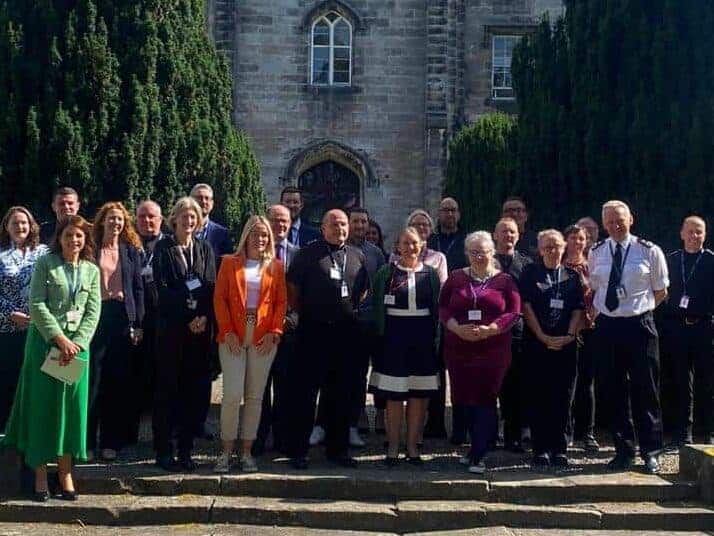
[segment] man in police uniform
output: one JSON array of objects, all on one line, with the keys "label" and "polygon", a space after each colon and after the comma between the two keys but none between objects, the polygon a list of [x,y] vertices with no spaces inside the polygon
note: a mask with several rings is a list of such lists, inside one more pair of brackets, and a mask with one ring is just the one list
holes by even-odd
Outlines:
[{"label": "man in police uniform", "polygon": [[666,448],[670,451],[677,451],[683,444],[693,443],[694,401],[694,387],[696,379],[698,401],[702,402],[701,414],[704,419],[703,425],[706,442],[714,445],[714,361],[712,357],[712,316],[714,312],[714,253],[703,247],[706,237],[706,225],[703,219],[697,216],[689,216],[684,221],[680,233],[684,247],[671,253],[667,258],[671,281],[664,325],[669,357],[672,361],[675,392],[675,420],[672,441]]},{"label": "man in police uniform", "polygon": [[593,245],[589,254],[589,263],[594,304],[597,313],[595,333],[600,349],[598,357],[598,372],[608,395],[604,401],[608,407],[617,455],[607,464],[610,470],[627,470],[632,466],[635,455],[633,416],[641,455],[648,473],[659,473],[658,453],[662,450],[662,424],[659,394],[659,342],[652,312],[666,297],[669,284],[666,258],[658,246],[630,234],[633,218],[628,206],[621,201],[608,201],[602,208],[603,226],[609,234],[609,239]]}]

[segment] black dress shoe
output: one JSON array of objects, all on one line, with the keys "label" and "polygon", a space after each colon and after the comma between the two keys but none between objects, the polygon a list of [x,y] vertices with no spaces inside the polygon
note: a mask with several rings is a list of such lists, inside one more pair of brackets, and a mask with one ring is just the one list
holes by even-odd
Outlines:
[{"label": "black dress shoe", "polygon": [[338,465],[345,468],[356,468],[358,464],[357,460],[348,455],[344,455],[340,456],[328,456],[327,460],[334,464]]},{"label": "black dress shoe", "polygon": [[554,467],[563,468],[568,467],[569,461],[566,455],[562,453],[558,453],[551,457],[551,463]]},{"label": "black dress shoe", "polygon": [[663,452],[668,453],[678,453],[683,445],[684,445],[684,441],[678,440],[673,440],[664,446],[663,451]]},{"label": "black dress shoe", "polygon": [[156,457],[155,465],[165,471],[169,472],[173,472],[177,471],[178,467],[177,462],[173,456],[169,455],[161,455]]},{"label": "black dress shoe", "polygon": [[58,499],[66,501],[75,501],[78,499],[78,495],[76,491],[77,490],[69,491],[65,490],[61,490],[61,492],[57,497]]},{"label": "black dress shoe", "polygon": [[621,455],[617,455],[607,463],[607,470],[612,471],[627,471],[631,469],[633,464],[633,458]]},{"label": "black dress shoe", "polygon": [[424,461],[422,457],[419,455],[415,455],[417,456],[407,456],[405,459],[408,464],[415,466],[422,466],[424,465]]},{"label": "black dress shoe", "polygon": [[35,502],[39,502],[43,503],[48,501],[50,497],[50,495],[49,491],[45,490],[43,491],[34,491],[32,496],[32,500]]},{"label": "black dress shoe", "polygon": [[532,459],[532,466],[540,468],[548,467],[551,463],[551,459],[547,453],[542,453],[538,454],[535,454]]},{"label": "black dress shoe", "polygon": [[300,470],[304,470],[308,469],[309,465],[308,459],[305,457],[295,457],[290,459],[289,464],[295,469]]},{"label": "black dress shoe", "polygon": [[650,474],[660,474],[660,466],[658,461],[656,457],[651,455],[649,455],[644,457],[644,461],[645,471]]},{"label": "black dress shoe", "polygon": [[187,453],[179,454],[178,462],[179,466],[186,472],[192,472],[197,469],[197,465],[192,458],[191,454]]},{"label": "black dress shoe", "polygon": [[391,457],[393,456],[385,456],[385,457],[384,461],[386,466],[391,468],[397,466],[399,462],[399,457],[397,456]]}]

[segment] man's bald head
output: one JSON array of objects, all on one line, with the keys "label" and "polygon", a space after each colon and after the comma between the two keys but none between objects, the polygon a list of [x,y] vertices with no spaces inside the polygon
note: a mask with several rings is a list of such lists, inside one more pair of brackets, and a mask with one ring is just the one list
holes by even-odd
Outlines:
[{"label": "man's bald head", "polygon": [[458,229],[458,225],[460,218],[460,211],[458,202],[452,197],[445,197],[440,201],[438,217],[440,232],[455,233]]},{"label": "man's bald head", "polygon": [[281,204],[274,204],[268,208],[268,217],[274,236],[276,244],[281,242],[286,239],[292,223],[290,210],[285,206]]},{"label": "man's bald head", "polygon": [[161,232],[161,225],[163,221],[161,207],[155,202],[151,200],[145,200],[138,205],[136,212],[137,228],[141,236],[145,238],[152,238],[158,236]]},{"label": "man's bald head", "polygon": [[346,241],[349,233],[349,221],[345,212],[339,209],[333,209],[326,212],[322,219],[321,229],[323,236],[328,243],[339,246],[343,245]]}]

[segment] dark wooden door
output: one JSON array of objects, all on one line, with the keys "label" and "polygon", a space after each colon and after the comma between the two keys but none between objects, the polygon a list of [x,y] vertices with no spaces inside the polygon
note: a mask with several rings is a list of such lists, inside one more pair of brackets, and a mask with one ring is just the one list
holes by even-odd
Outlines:
[{"label": "dark wooden door", "polygon": [[327,210],[335,208],[347,210],[360,204],[360,182],[358,176],[350,169],[334,161],[325,161],[310,168],[301,175],[298,180],[298,186],[303,192],[305,205],[301,217],[318,226],[322,217]]}]

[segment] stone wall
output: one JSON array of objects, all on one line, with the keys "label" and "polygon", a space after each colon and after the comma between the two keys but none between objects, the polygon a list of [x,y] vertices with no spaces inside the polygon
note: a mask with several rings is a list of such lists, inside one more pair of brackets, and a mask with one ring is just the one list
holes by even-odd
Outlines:
[{"label": "stone wall", "polygon": [[374,214],[390,233],[400,225],[408,211],[424,203],[424,165],[426,33],[425,2],[416,0],[353,0],[349,2],[360,19],[353,37],[353,71],[351,88],[319,89],[309,86],[309,26],[304,17],[320,2],[279,0],[268,2],[261,0],[237,0],[237,25],[235,59],[236,121],[249,135],[262,165],[264,181],[270,201],[275,201],[282,187],[297,180],[297,176],[286,176],[289,162],[306,148],[322,141],[333,141],[348,147],[367,162],[375,179],[362,185],[362,204]]}]

